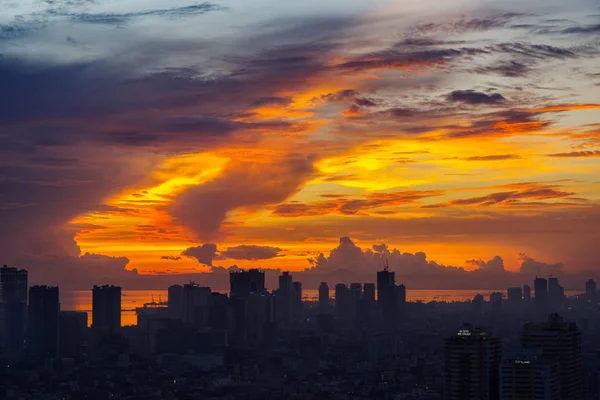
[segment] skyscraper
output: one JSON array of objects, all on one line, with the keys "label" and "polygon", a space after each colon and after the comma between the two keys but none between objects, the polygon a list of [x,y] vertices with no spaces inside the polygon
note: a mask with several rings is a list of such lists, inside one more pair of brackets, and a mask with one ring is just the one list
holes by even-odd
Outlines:
[{"label": "skyscraper", "polygon": [[557,314],[552,314],[546,322],[538,324],[533,323],[529,323],[524,326],[522,334],[522,346],[527,349],[539,349],[545,357],[558,361],[560,370],[561,399],[578,400],[582,400],[582,375],[581,342],[580,331],[574,323],[567,323]]},{"label": "skyscraper", "polygon": [[402,313],[404,312],[406,305],[406,288],[404,284],[401,284],[395,287],[397,306],[399,312]]},{"label": "skyscraper", "polygon": [[171,318],[178,319],[183,319],[183,311],[184,307],[183,302],[183,286],[179,285],[173,285],[168,288],[168,308],[169,314]]},{"label": "skyscraper", "polygon": [[366,302],[370,304],[375,302],[376,296],[376,292],[375,285],[372,283],[365,283],[363,286],[363,296]]},{"label": "skyscraper", "polygon": [[320,314],[324,314],[328,313],[329,309],[329,287],[326,282],[321,282],[319,289],[319,296],[318,300],[319,308],[319,312]]},{"label": "skyscraper", "polygon": [[97,332],[111,334],[118,332],[121,325],[121,288],[116,286],[108,285],[102,286],[94,286],[93,290],[92,321],[92,328]]},{"label": "skyscraper", "polygon": [[564,289],[559,283],[558,278],[554,277],[550,277],[548,281],[548,301],[551,312],[556,312],[560,311],[564,298]]},{"label": "skyscraper", "polygon": [[68,358],[78,359],[83,357],[85,353],[86,342],[86,333],[88,322],[88,315],[86,312],[70,311],[61,311],[59,315],[59,353],[61,357]]},{"label": "skyscraper", "polygon": [[538,316],[542,316],[545,317],[548,312],[548,291],[547,280],[543,278],[536,278],[534,282],[535,299],[536,309]]},{"label": "skyscraper", "polygon": [[395,288],[395,273],[390,271],[386,268],[383,270],[377,272],[377,300],[382,319],[385,325],[389,327],[395,325],[397,314],[397,296]]},{"label": "skyscraper", "polygon": [[511,311],[515,311],[519,310],[522,305],[523,300],[522,291],[522,287],[512,287],[507,289],[507,306]]},{"label": "skyscraper", "polygon": [[28,331],[28,346],[30,355],[36,358],[49,358],[56,357],[58,354],[59,312],[60,314],[59,291],[59,287],[37,286],[32,286],[29,290],[29,308]]},{"label": "skyscraper", "polygon": [[276,322],[281,327],[285,327],[290,325],[294,318],[294,297],[293,293],[294,289],[292,276],[288,271],[284,271],[279,277],[279,285],[276,292],[275,301]]},{"label": "skyscraper", "polygon": [[351,319],[351,310],[350,312],[351,304],[351,298],[349,290],[346,285],[342,283],[338,283],[335,287],[335,305],[336,317],[342,321],[346,322]]},{"label": "skyscraper", "polygon": [[502,308],[502,298],[503,296],[501,292],[494,292],[490,294],[490,303],[492,311],[493,312],[500,312]]},{"label": "skyscraper", "polygon": [[498,399],[499,393],[499,368],[501,356],[501,345],[500,340],[479,329],[475,329],[470,324],[464,324],[455,335],[447,339],[445,343],[445,390],[446,400],[463,400],[467,399],[490,400]]},{"label": "skyscraper", "polygon": [[523,351],[515,357],[508,357],[503,360],[500,373],[500,400],[530,400],[534,399],[555,400],[561,400],[560,385],[559,362],[543,356],[541,352],[528,350],[530,351]]},{"label": "skyscraper", "polygon": [[4,265],[0,270],[0,336],[1,344],[0,353],[10,357],[17,356],[22,352],[25,335],[25,327],[27,308],[27,284],[28,272],[23,269],[22,270]]},{"label": "skyscraper", "polygon": [[300,321],[302,318],[302,286],[301,282],[293,282],[292,299],[292,309],[293,321],[296,322]]},{"label": "skyscraper", "polygon": [[529,304],[531,300],[531,287],[528,285],[524,285],[523,288],[523,301],[527,304]]},{"label": "skyscraper", "polygon": [[203,287],[194,283],[191,283],[183,285],[183,320],[185,324],[199,328],[206,327],[208,324],[208,309],[209,299],[211,295],[211,289],[208,287]]},{"label": "skyscraper", "polygon": [[265,276],[264,271],[256,269],[251,269],[247,271],[243,270],[233,271],[230,274],[230,298],[239,297],[245,297],[251,294],[251,293],[262,294],[266,292],[265,287]]},{"label": "skyscraper", "polygon": [[585,291],[586,297],[589,303],[594,304],[596,303],[597,291],[596,283],[593,279],[589,279],[585,284]]}]

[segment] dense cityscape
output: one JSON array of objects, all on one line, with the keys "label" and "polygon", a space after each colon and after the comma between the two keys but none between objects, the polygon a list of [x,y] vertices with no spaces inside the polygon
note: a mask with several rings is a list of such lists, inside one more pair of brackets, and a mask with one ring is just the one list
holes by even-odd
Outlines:
[{"label": "dense cityscape", "polygon": [[395,274],[386,267],[377,273],[376,283],[335,284],[335,298],[331,298],[328,283],[320,284],[318,301],[303,301],[302,286],[288,271],[281,274],[277,290],[266,290],[264,270],[253,269],[230,272],[230,293],[218,293],[194,283],[169,286],[167,302],[152,302],[137,309],[137,326],[121,326],[121,287],[106,285],[93,287],[92,327],[88,327],[88,313],[60,310],[59,287],[28,286],[28,271],[4,266],[1,271],[1,344],[0,397],[10,399],[333,399],[505,399],[598,399],[600,394],[600,349],[597,340],[600,324],[596,283],[592,280],[585,282],[585,294],[567,298],[557,278],[535,278],[534,285],[508,288],[506,297],[500,292],[492,293],[488,300],[479,294],[469,302],[406,302],[406,287],[395,282]]}]

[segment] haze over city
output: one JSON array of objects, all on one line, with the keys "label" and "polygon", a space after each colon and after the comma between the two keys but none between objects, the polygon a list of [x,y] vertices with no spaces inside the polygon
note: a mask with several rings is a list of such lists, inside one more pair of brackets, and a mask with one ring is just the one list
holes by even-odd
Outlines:
[{"label": "haze over city", "polygon": [[409,288],[503,288],[532,281],[536,274],[560,276],[566,287],[581,287],[584,279],[597,276],[600,254],[597,235],[600,222],[600,100],[600,10],[596,1],[329,1],[280,2],[271,0],[198,3],[187,1],[30,1],[0,1],[0,220],[0,262],[29,270],[31,282],[83,290],[107,281],[128,288],[162,288],[191,279],[216,288],[227,288],[230,268],[264,268],[270,288],[281,271],[290,270],[308,288],[316,289],[320,282],[368,282],[386,263]]}]

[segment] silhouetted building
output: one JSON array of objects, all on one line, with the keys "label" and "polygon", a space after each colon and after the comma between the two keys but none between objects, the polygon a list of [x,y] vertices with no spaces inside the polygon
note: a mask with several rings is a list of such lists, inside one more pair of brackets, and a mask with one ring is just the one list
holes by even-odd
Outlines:
[{"label": "silhouetted building", "polygon": [[550,277],[548,281],[548,297],[550,309],[551,312],[557,312],[561,310],[562,304],[564,300],[564,289],[559,283],[558,278]]},{"label": "silhouetted building", "polygon": [[547,280],[543,278],[536,278],[534,282],[535,299],[536,309],[539,316],[543,316],[545,317],[548,312],[548,289]]},{"label": "silhouetted building", "polygon": [[292,279],[292,275],[286,271],[279,276],[279,286],[275,294],[275,304],[276,322],[281,327],[285,327],[290,326],[294,319],[294,307],[295,309],[294,300],[295,302],[294,293],[294,285]]},{"label": "silhouetted building", "polygon": [[352,298],[349,290],[345,284],[339,283],[335,285],[335,305],[336,317],[340,320],[344,322],[349,322],[352,318]]},{"label": "silhouetted building", "polygon": [[557,361],[543,356],[539,351],[533,351],[523,351],[517,356],[504,359],[502,363],[500,375],[500,400],[561,400],[559,365]]},{"label": "silhouetted building", "polygon": [[523,303],[522,288],[520,287],[511,287],[513,288],[508,288],[507,293],[507,306],[511,311],[515,311],[519,310]]},{"label": "silhouetted building", "polygon": [[209,319],[209,324],[211,328],[218,329],[228,329],[229,325],[229,299],[227,295],[223,293],[212,292],[209,301],[208,315]]},{"label": "silhouetted building", "polygon": [[108,285],[102,286],[94,286],[93,291],[92,318],[92,327],[95,332],[112,334],[119,331],[121,324],[121,288],[116,286]]},{"label": "silhouetted building", "polygon": [[173,285],[168,288],[168,307],[171,318],[178,319],[183,319],[184,306],[183,297],[183,285]]},{"label": "silhouetted building", "polygon": [[533,323],[529,323],[524,326],[522,336],[522,346],[527,349],[539,349],[546,358],[558,361],[560,370],[561,399],[578,400],[582,400],[582,378],[581,341],[580,332],[575,323],[567,323],[557,314],[552,314],[547,322],[537,324]]},{"label": "silhouetted building", "polygon": [[60,357],[67,358],[79,359],[84,357],[86,351],[87,337],[88,315],[86,312],[70,311],[61,311],[59,315],[59,353]]},{"label": "silhouetted building", "polygon": [[251,294],[263,294],[266,292],[265,287],[265,276],[264,271],[256,269],[251,269],[247,271],[243,270],[235,271],[230,272],[230,298],[248,296]]},{"label": "silhouetted building", "polygon": [[4,265],[0,270],[0,339],[1,347],[0,352],[8,357],[14,357],[20,355],[23,349],[23,344],[25,336],[25,329],[27,309],[27,284],[28,272],[23,269],[22,270]]},{"label": "silhouetted building", "polygon": [[301,282],[293,282],[292,299],[292,311],[293,321],[296,322],[300,321],[302,318],[302,286]]},{"label": "silhouetted building", "polygon": [[503,296],[501,292],[494,292],[490,294],[490,303],[492,312],[500,312],[502,308],[502,298]]},{"label": "silhouetted building", "polygon": [[329,287],[326,282],[321,282],[319,289],[319,299],[318,297],[319,313],[321,314],[325,314],[329,312]]},{"label": "silhouetted building", "polygon": [[597,288],[596,283],[593,279],[589,279],[585,284],[585,294],[587,299],[589,303],[596,304],[597,292]]},{"label": "silhouetted building", "polygon": [[211,289],[208,287],[203,287],[193,283],[183,285],[183,320],[185,324],[200,328],[206,327],[208,324],[208,303],[211,296]]},{"label": "silhouetted building", "polygon": [[59,287],[37,286],[32,286],[29,290],[29,308],[28,331],[28,346],[29,354],[35,358],[55,358],[58,354],[58,343],[59,321],[60,306],[59,299]]},{"label": "silhouetted building", "polygon": [[395,325],[397,316],[397,296],[395,284],[395,273],[390,271],[386,267],[384,270],[377,272],[377,300],[382,319],[385,325],[389,327]]},{"label": "silhouetted building", "polygon": [[531,300],[531,287],[528,285],[524,285],[523,288],[523,301],[527,304],[529,304]]},{"label": "silhouetted building", "polygon": [[366,302],[370,304],[375,302],[376,298],[376,293],[375,284],[371,283],[365,283],[363,286],[363,296]]},{"label": "silhouetted building", "polygon": [[476,294],[473,299],[471,303],[472,307],[472,312],[473,316],[477,321],[481,321],[481,320],[483,316],[484,298],[481,294]]},{"label": "silhouetted building", "polygon": [[399,313],[403,314],[406,308],[406,288],[404,284],[401,284],[397,286],[396,285],[395,289],[397,305],[397,310],[398,308]]},{"label": "silhouetted building", "polygon": [[447,339],[445,343],[445,400],[463,400],[467,399],[490,400],[498,399],[499,393],[499,368],[501,356],[501,345],[500,340],[481,330],[473,328],[470,324],[464,324],[455,335]]}]

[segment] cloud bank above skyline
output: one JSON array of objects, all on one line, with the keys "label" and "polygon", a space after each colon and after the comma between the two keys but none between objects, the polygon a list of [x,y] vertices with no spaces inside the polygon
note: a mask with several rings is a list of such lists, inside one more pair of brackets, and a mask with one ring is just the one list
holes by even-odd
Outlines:
[{"label": "cloud bank above skyline", "polygon": [[577,276],[600,266],[597,234],[600,221],[600,134],[598,5],[591,1],[560,2],[464,1],[450,5],[442,1],[308,2],[176,1],[29,1],[0,3],[0,88],[0,206],[2,262],[31,270],[33,282],[121,280],[139,286],[171,274],[221,273],[231,267],[296,271],[311,282],[325,276],[366,276],[378,264],[373,242],[412,252],[388,254],[416,285],[460,285],[460,277],[483,284],[488,275],[498,271],[508,282],[546,262],[555,273]]}]

